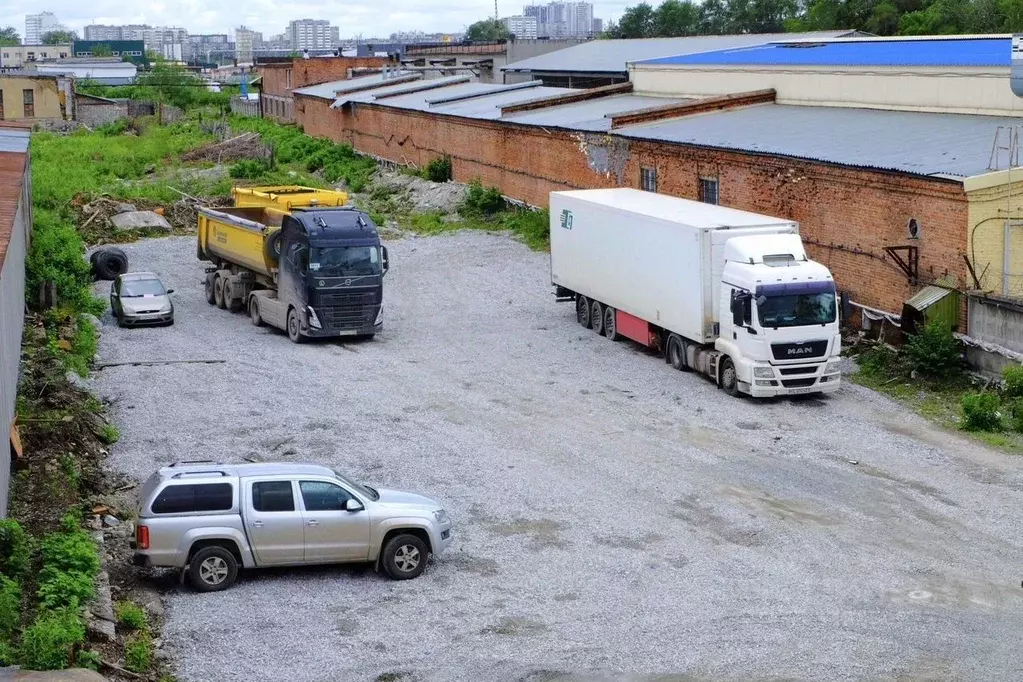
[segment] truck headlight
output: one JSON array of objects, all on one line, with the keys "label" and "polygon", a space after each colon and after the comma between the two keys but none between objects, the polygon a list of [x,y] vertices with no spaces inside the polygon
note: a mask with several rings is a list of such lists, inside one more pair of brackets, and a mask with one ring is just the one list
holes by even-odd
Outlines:
[{"label": "truck headlight", "polygon": [[759,378],[772,378],[775,376],[773,368],[766,366],[754,366],[754,377]]},{"label": "truck headlight", "polygon": [[826,373],[836,373],[840,371],[841,359],[833,359],[828,361],[825,370]]},{"label": "truck headlight", "polygon": [[446,511],[443,509],[438,510],[434,510],[433,514],[437,522],[441,524],[448,522],[449,518]]},{"label": "truck headlight", "polygon": [[311,328],[317,329],[321,329],[322,327],[314,309],[310,305],[307,309],[309,320],[309,324]]}]

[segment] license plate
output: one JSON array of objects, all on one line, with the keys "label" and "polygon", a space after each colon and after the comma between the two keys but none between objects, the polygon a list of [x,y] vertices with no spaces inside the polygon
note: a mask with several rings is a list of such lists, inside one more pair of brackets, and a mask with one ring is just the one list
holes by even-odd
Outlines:
[{"label": "license plate", "polygon": [[814,389],[810,388],[797,388],[789,390],[789,394],[807,394],[813,392]]}]

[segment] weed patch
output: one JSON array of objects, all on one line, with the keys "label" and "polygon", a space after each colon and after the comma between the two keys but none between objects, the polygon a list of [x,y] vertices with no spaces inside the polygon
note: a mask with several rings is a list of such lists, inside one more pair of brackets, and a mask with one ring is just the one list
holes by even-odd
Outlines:
[{"label": "weed patch", "polygon": [[117,623],[126,629],[133,630],[145,630],[148,626],[148,618],[144,609],[131,601],[123,600],[117,602],[114,606]]},{"label": "weed patch", "polygon": [[125,667],[130,671],[141,674],[148,671],[152,663],[152,641],[147,631],[139,631],[130,637],[125,645]]},{"label": "weed patch", "polygon": [[75,648],[85,640],[85,627],[76,611],[72,608],[58,611],[41,613],[34,623],[23,632],[20,658],[24,666],[33,670],[57,670],[69,667]]}]

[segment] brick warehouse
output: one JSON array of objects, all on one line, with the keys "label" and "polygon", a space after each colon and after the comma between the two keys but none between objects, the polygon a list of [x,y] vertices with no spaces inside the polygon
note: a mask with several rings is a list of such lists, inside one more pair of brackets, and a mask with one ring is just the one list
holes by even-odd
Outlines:
[{"label": "brick warehouse", "polygon": [[296,59],[278,63],[259,64],[256,69],[261,78],[261,101],[263,105],[263,116],[282,121],[292,121],[292,90],[326,82],[345,80],[352,77],[352,72],[361,69],[380,69],[389,61],[381,57],[318,57],[307,59]]},{"label": "brick warehouse", "polygon": [[[351,143],[357,150],[395,163],[421,165],[438,156],[451,155],[455,180],[480,179],[510,197],[545,207],[549,191],[559,189],[630,186],[699,200],[708,183],[721,204],[798,220],[811,256],[832,268],[839,286],[862,306],[896,313],[919,286],[951,274],[962,287],[972,282],[964,257],[968,252],[971,204],[962,179],[986,174],[995,130],[1018,123],[1013,118],[774,104],[761,93],[712,99],[660,99],[661,107],[621,90],[591,93],[538,87],[515,92],[450,79],[446,82],[392,84],[377,82],[326,85],[315,95],[296,95],[296,118],[309,134]],[[975,269],[989,275],[1004,266],[993,258]],[[920,231],[910,234],[911,218]]]}]

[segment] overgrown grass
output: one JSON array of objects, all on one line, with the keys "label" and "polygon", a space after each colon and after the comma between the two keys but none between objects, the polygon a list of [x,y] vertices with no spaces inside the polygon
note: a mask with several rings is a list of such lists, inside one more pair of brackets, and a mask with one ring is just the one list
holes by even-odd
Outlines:
[{"label": "overgrown grass", "polygon": [[118,601],[114,606],[114,609],[118,624],[126,629],[133,630],[142,630],[148,628],[148,618],[145,610],[140,606],[128,600]]}]

